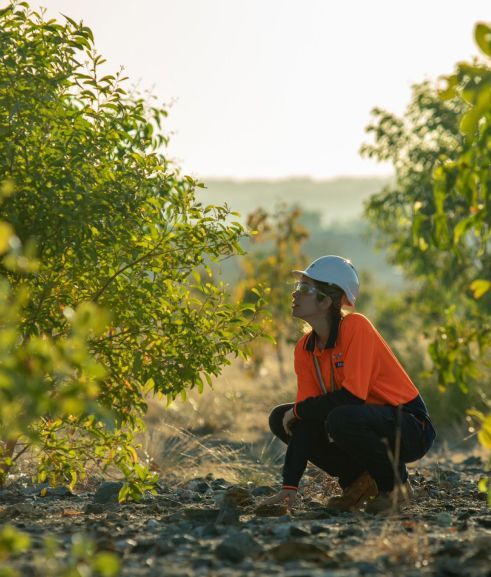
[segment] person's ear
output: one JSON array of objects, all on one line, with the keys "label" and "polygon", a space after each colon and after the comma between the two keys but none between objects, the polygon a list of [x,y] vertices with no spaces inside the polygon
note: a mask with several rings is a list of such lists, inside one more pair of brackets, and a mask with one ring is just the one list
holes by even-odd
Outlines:
[{"label": "person's ear", "polygon": [[327,312],[329,309],[332,303],[332,298],[328,296],[327,296],[321,301],[321,305],[323,309]]}]

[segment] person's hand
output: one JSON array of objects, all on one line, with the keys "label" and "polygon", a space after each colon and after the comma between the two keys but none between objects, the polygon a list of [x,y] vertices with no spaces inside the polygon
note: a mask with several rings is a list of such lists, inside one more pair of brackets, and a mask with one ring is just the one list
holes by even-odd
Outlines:
[{"label": "person's hand", "polygon": [[259,505],[260,508],[267,507],[280,503],[286,503],[288,510],[292,511],[296,503],[297,491],[294,489],[282,489],[276,494],[261,502]]},{"label": "person's hand", "polygon": [[290,410],[286,411],[283,417],[282,423],[285,431],[288,436],[292,436],[291,425],[295,420],[296,422],[296,418],[293,412],[293,409],[288,409]]}]

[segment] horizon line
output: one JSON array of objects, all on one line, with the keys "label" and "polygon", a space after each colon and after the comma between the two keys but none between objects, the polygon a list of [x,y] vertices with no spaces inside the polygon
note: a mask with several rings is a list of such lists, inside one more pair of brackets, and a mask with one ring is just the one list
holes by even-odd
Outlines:
[{"label": "horizon line", "polygon": [[319,183],[329,182],[341,180],[385,180],[396,177],[394,173],[388,173],[384,175],[354,175],[344,174],[328,177],[316,177],[309,175],[296,175],[276,177],[261,177],[257,176],[245,177],[226,176],[214,175],[216,176],[191,175],[195,180],[203,182],[220,181],[237,183],[256,182],[281,183],[291,181],[309,181]]}]

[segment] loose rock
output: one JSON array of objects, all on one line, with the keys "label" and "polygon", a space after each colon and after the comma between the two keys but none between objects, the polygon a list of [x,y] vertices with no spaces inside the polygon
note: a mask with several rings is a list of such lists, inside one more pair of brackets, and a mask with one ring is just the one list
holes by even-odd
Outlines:
[{"label": "loose rock", "polygon": [[317,562],[325,562],[332,559],[326,551],[313,543],[308,543],[301,541],[291,540],[293,541],[287,541],[268,550],[264,555],[265,558],[272,559],[281,562],[291,561],[299,559]]},{"label": "loose rock", "polygon": [[248,557],[256,557],[261,551],[261,547],[253,537],[248,532],[233,532],[223,541],[218,545],[215,551],[216,556],[220,559],[230,561],[237,563]]},{"label": "loose rock", "polygon": [[94,496],[94,502],[99,504],[112,503],[117,503],[120,491],[123,486],[123,482],[104,481],[98,488]]}]

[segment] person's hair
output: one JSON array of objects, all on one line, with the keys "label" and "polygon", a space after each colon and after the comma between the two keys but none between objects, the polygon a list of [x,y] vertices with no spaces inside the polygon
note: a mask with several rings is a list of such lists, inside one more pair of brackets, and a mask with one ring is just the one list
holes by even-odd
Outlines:
[{"label": "person's hair", "polygon": [[342,310],[342,304],[344,292],[339,286],[332,284],[320,282],[313,279],[314,285],[324,295],[317,294],[317,298],[320,302],[325,298],[323,295],[329,296],[332,302],[328,314],[331,321],[339,320],[343,315]]}]

